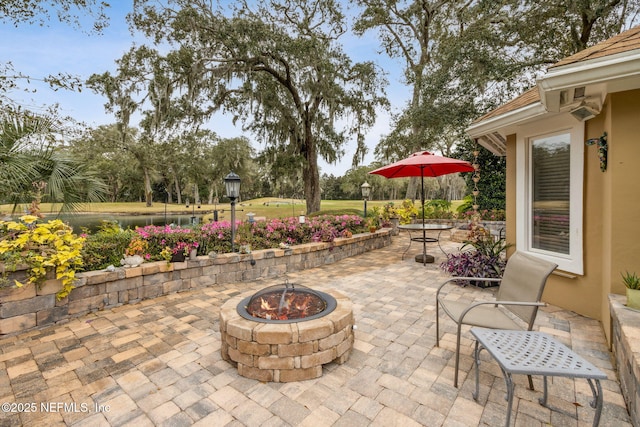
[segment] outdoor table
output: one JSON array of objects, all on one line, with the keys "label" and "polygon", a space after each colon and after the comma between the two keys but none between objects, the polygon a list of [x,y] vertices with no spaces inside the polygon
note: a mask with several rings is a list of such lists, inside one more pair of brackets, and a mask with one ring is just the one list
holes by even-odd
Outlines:
[{"label": "outdoor table", "polygon": [[[403,253],[402,258],[403,260],[405,255],[410,248],[412,242],[423,242],[423,253],[415,257],[416,262],[421,262],[424,264],[434,262],[434,257],[426,254],[426,243],[437,243],[441,251],[446,254],[440,245],[439,241],[442,231],[452,229],[452,225],[441,224],[418,223],[414,224],[406,224],[397,226],[401,230],[405,230],[409,232],[409,244]],[[438,238],[426,236],[426,231],[438,231]],[[420,235],[417,237],[412,237],[412,233],[417,231],[421,231]]]},{"label": "outdoor table", "polygon": [[542,332],[513,330],[502,330],[479,328],[472,328],[471,332],[476,338],[474,355],[476,376],[476,388],[473,396],[476,401],[479,393],[479,354],[482,349],[486,349],[497,362],[503,372],[507,391],[507,412],[505,426],[509,427],[515,386],[512,380],[512,374],[536,375],[543,375],[543,397],[538,400],[541,405],[548,408],[547,403],[547,376],[554,376],[587,379],[594,397],[589,406],[596,409],[593,426],[598,426],[603,405],[602,388],[599,379],[607,379],[606,375],[592,364],[555,339]]}]

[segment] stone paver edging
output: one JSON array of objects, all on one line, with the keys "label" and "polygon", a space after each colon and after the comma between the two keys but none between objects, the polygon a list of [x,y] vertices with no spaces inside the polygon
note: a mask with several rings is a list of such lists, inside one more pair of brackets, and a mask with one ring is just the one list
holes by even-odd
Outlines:
[{"label": "stone paver edging", "polygon": [[348,297],[333,289],[325,292],[335,298],[337,303],[335,310],[325,316],[311,320],[292,323],[264,323],[248,320],[240,316],[237,310],[237,306],[245,296],[241,295],[230,299],[220,308],[221,355],[223,359],[237,366],[239,374],[245,377],[267,382],[289,382],[313,379],[322,376],[322,366],[331,362],[342,364],[347,361],[353,346],[354,338],[353,328],[354,322],[352,303]]}]

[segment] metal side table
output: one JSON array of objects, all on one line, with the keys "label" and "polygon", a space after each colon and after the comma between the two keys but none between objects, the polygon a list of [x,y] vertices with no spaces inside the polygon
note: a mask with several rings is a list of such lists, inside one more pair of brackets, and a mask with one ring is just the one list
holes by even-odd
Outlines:
[{"label": "metal side table", "polygon": [[476,375],[476,389],[473,395],[474,399],[478,400],[479,388],[479,355],[482,349],[486,349],[498,363],[503,373],[507,391],[507,416],[505,426],[509,426],[510,422],[514,391],[515,386],[512,380],[512,374],[535,375],[542,375],[544,387],[543,397],[538,400],[541,405],[547,407],[547,376],[556,376],[587,379],[593,394],[594,399],[590,402],[590,406],[595,409],[595,414],[593,426],[598,426],[603,405],[602,387],[599,380],[607,378],[605,374],[593,365],[564,345],[546,334],[534,331],[504,330],[499,330],[479,328],[472,328],[471,332],[476,338],[474,355]]}]

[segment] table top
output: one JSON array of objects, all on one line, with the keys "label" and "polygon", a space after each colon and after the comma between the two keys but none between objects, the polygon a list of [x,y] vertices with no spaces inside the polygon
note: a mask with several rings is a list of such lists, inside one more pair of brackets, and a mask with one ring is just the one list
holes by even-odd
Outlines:
[{"label": "table top", "polygon": [[411,230],[409,231],[416,230],[446,230],[454,228],[452,225],[442,224],[438,224],[424,223],[426,224],[419,223],[414,224],[407,224],[399,225],[398,228],[402,230]]},{"label": "table top", "polygon": [[559,376],[575,378],[607,379],[606,375],[596,367],[564,345],[545,333],[534,331],[506,330],[500,330],[480,328],[472,328],[471,332],[482,346],[486,349],[507,372],[516,374],[554,376]]}]

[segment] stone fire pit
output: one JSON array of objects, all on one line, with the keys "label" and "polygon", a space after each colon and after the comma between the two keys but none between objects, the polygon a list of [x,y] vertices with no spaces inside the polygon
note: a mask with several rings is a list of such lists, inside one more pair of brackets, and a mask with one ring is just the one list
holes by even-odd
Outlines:
[{"label": "stone fire pit", "polygon": [[340,364],[348,360],[354,341],[353,329],[354,321],[352,303],[349,298],[334,290],[325,292],[336,301],[335,309],[325,315],[315,315],[308,319],[290,320],[286,322],[260,319],[250,320],[240,315],[237,307],[244,304],[247,296],[239,296],[229,299],[220,309],[221,355],[223,359],[235,365],[241,376],[261,381],[276,382],[290,382],[317,378],[322,375],[322,365],[335,361]]}]

